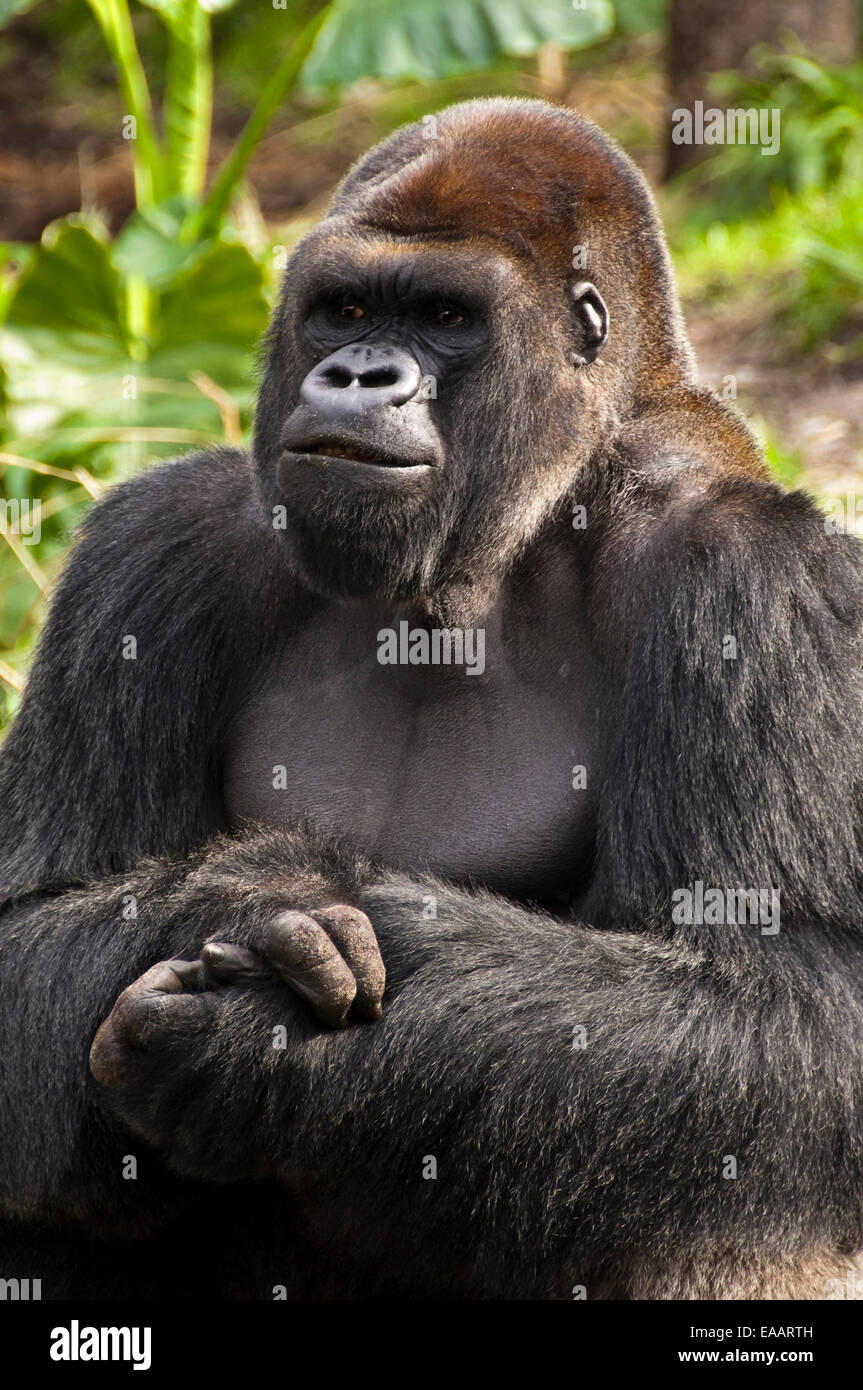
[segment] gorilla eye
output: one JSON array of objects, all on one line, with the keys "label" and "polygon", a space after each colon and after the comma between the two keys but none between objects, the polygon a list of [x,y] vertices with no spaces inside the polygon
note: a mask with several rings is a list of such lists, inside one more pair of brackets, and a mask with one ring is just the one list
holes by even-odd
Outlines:
[{"label": "gorilla eye", "polygon": [[426,322],[432,325],[449,328],[465,324],[469,317],[467,310],[462,306],[441,301],[429,303],[425,311]]},{"label": "gorilla eye", "polygon": [[362,306],[354,303],[346,303],[339,307],[339,317],[346,320],[355,320],[362,319],[365,315],[365,311]]}]

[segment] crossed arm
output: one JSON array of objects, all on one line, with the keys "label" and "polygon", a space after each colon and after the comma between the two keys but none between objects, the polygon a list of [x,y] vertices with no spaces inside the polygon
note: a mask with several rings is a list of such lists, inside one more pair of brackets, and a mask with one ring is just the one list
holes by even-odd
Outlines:
[{"label": "crossed arm", "polygon": [[[821,971],[826,1007],[813,1022],[805,972],[794,958],[755,948],[735,970],[689,948],[557,921],[486,894],[474,895],[435,881],[377,872],[302,837],[267,834],[242,842],[221,841],[186,864],[157,867],[6,914],[0,958],[4,991],[3,1204],[18,1218],[117,1221],[108,1176],[136,1133],[179,1174],[215,1183],[269,1177],[299,1193],[322,1244],[346,1242],[370,1259],[393,1255],[405,1280],[435,1280],[466,1294],[551,1293],[594,1280],[620,1252],[744,1243],[757,1225],[766,1241],[788,1241],[785,1212],[795,1211],[795,1242],[838,1241],[848,1235],[840,1185],[854,1180],[849,1146],[859,1099],[840,1084],[850,1014],[839,959]],[[373,921],[389,975],[383,1016],[373,1023],[355,1015],[376,1012],[363,1000],[343,1027],[324,1029],[297,994],[320,988],[323,974],[291,954],[318,897],[351,899],[363,957],[368,940],[357,910]],[[815,1038],[822,1063],[819,1093],[787,1087],[787,1066],[803,1064]],[[845,1150],[848,1164],[825,1195],[823,1162]],[[223,955],[194,940],[195,922],[213,924]],[[29,1144],[16,1148],[15,1110],[27,1104]],[[723,1182],[724,1159],[736,1155],[746,1181]],[[92,1050],[97,1081],[86,1078],[86,1049],[104,1018]],[[133,894],[138,920],[124,926],[121,909]],[[142,976],[114,1005],[117,980]],[[777,1152],[777,1134],[794,1139]]]}]

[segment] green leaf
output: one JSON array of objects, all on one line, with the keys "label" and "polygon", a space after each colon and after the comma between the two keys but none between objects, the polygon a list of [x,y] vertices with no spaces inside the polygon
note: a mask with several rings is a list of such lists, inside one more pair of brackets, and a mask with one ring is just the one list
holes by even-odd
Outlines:
[{"label": "green leaf", "polygon": [[160,13],[168,30],[168,48],[163,106],[163,127],[167,166],[167,185],[170,190],[199,197],[205,184],[211,125],[213,76],[208,7],[195,0],[141,0],[144,4]]},{"label": "green leaf", "polygon": [[29,267],[21,279],[7,315],[6,329],[25,336],[31,344],[45,343],[46,367],[56,352],[66,364],[78,362],[82,355],[87,359],[115,358],[118,353],[125,353],[127,347],[120,276],[110,262],[108,247],[81,223],[71,219],[49,225]]},{"label": "green leaf", "polygon": [[169,284],[176,275],[202,253],[212,243],[206,242],[185,243],[179,240],[180,229],[190,206],[189,199],[178,196],[130,216],[113,244],[110,254],[112,264],[125,275],[139,275],[152,289],[160,289]]},{"label": "green leaf", "polygon": [[[169,292],[163,295],[158,313],[154,319],[155,354],[162,363],[177,361],[177,370],[187,371],[201,366],[201,352],[210,349],[238,347],[251,354],[267,323],[268,311],[263,270],[245,246],[217,241],[186,270],[176,277]],[[189,352],[190,345],[195,345],[196,352]]]},{"label": "green leaf", "polygon": [[[185,9],[190,0],[144,0],[139,0],[139,2],[171,19],[178,17],[181,11]],[[210,14],[222,12],[234,7],[238,0],[191,0],[200,9],[205,13]]]},{"label": "green leaf", "polygon": [[184,238],[191,241],[214,233],[220,226],[230,205],[231,198],[259,141],[285,96],[296,84],[300,71],[316,41],[328,13],[326,9],[312,17],[295,38],[286,54],[265,84],[256,104],[230,154],[219,170],[202,206],[188,215],[183,234]]},{"label": "green leaf", "polygon": [[[267,322],[266,270],[243,245],[215,241],[198,249],[195,261],[178,269],[170,279],[161,271],[162,292],[153,298],[146,339],[131,343],[125,316],[129,278],[120,274],[109,247],[84,226],[68,221],[55,226],[18,282],[0,338],[0,352],[8,374],[9,451],[51,463],[83,465],[102,476],[119,476],[144,463],[148,457],[181,453],[196,444],[225,439],[219,407],[193,383],[192,373],[205,373],[248,416],[254,391],[254,348]],[[152,433],[142,441],[133,434],[142,428]],[[134,237],[145,239],[148,229],[139,225]],[[130,237],[125,253],[131,257],[136,238]],[[172,209],[153,210],[169,220]]]},{"label": "green leaf", "polygon": [[626,34],[636,35],[651,31],[663,31],[666,23],[667,0],[614,0],[616,29]]},{"label": "green leaf", "polygon": [[530,55],[548,41],[569,49],[584,47],[609,34],[613,24],[613,9],[609,0],[593,0],[584,10],[574,9],[569,0],[441,0],[334,0],[317,40],[300,76],[304,88],[339,87],[369,76],[400,79],[434,80],[487,67],[499,54]]},{"label": "green leaf", "polygon": [[137,132],[132,148],[137,204],[140,208],[151,204],[165,195],[163,156],[154,123],[149,88],[137,45],[127,0],[86,0],[101,28],[115,68],[128,113],[135,117]]}]

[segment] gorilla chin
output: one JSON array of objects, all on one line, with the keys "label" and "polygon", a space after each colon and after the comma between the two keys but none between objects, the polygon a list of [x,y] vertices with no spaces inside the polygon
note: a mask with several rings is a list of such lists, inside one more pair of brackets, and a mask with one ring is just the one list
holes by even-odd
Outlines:
[{"label": "gorilla chin", "polygon": [[295,561],[313,589],[320,593],[392,598],[416,591],[429,571],[429,559],[439,553],[443,530],[434,499],[446,470],[443,442],[421,391],[422,373],[414,354],[402,347],[361,343],[344,346],[328,355],[305,376],[297,406],[290,413],[281,432],[274,481],[285,508]]},{"label": "gorilla chin", "polygon": [[284,451],[275,471],[279,499],[287,509],[286,530],[295,566],[311,590],[323,596],[374,597],[393,601],[414,597],[434,585],[435,560],[442,554],[450,527],[437,498],[435,484],[441,475],[434,463],[353,459],[346,455]]}]

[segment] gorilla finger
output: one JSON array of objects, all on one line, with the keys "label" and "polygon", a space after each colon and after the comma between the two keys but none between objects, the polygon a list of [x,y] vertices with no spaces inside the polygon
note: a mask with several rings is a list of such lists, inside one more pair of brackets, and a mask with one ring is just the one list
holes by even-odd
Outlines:
[{"label": "gorilla finger", "polygon": [[373,927],[367,915],[358,909],[344,904],[337,904],[312,912],[311,916],[320,923],[336,946],[352,972],[356,982],[355,1010],[362,1016],[374,1020],[380,1018],[382,1011],[382,999],[385,987],[385,968]]},{"label": "gorilla finger", "polygon": [[119,1031],[133,1035],[139,1021],[150,1015],[160,1012],[161,1004],[170,1000],[177,1005],[187,995],[194,1006],[194,996],[206,987],[206,975],[200,960],[189,961],[177,958],[154,965],[122,992],[113,1006],[111,1017]]},{"label": "gorilla finger", "polygon": [[272,979],[272,968],[259,954],[234,944],[217,941],[206,942],[202,949],[201,956],[204,964],[212,977],[218,982],[229,985],[234,984],[242,986],[267,979]]},{"label": "gorilla finger", "polygon": [[328,1026],[338,1027],[343,1024],[356,994],[356,982],[350,968],[321,926],[309,916],[295,911],[288,911],[280,914],[267,925],[264,944],[267,956],[287,983],[310,1003],[317,1017]]},{"label": "gorilla finger", "polygon": [[124,1078],[128,1066],[129,1056],[126,1044],[118,1037],[114,1027],[113,1016],[109,1016],[100,1026],[92,1043],[89,1055],[89,1068],[96,1081],[102,1085],[109,1086],[119,1084]]},{"label": "gorilla finger", "polygon": [[123,1079],[131,1050],[143,1048],[158,1032],[177,1031],[198,1026],[209,1010],[200,992],[204,987],[206,978],[201,962],[176,959],[154,965],[121,993],[108,1016],[99,1027],[90,1050],[90,1069],[96,1080],[105,1085],[116,1084]]},{"label": "gorilla finger", "polygon": [[156,996],[160,994],[175,994],[200,991],[205,985],[205,976],[198,959],[188,960],[181,958],[175,958],[167,961],[158,962],[132,983],[119,997],[118,1003],[122,1000]]},{"label": "gorilla finger", "polygon": [[90,1050],[89,1061],[90,1069],[96,1080],[104,1085],[118,1084],[124,1080],[136,1054],[140,1054],[155,1042],[173,1035],[197,1032],[208,1017],[212,1006],[206,995],[160,992],[121,999],[98,1029]]},{"label": "gorilla finger", "polygon": [[174,1033],[196,1028],[209,1015],[212,1005],[204,993],[174,993],[158,992],[126,1000],[112,1012],[114,1031],[121,1041],[134,1048],[145,1048],[160,1034]]}]

